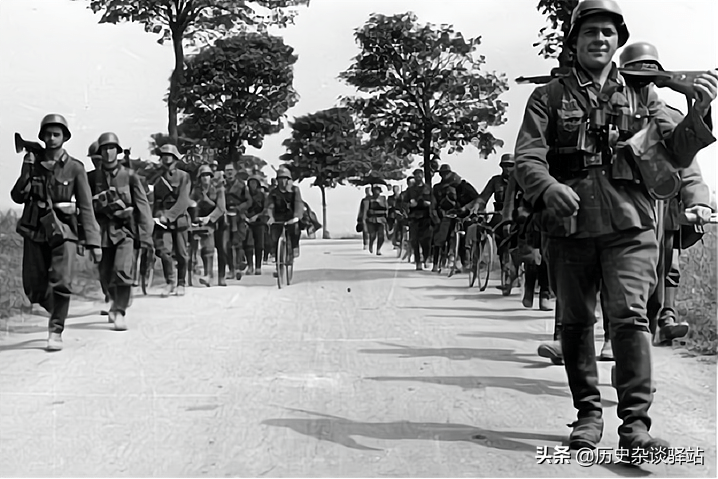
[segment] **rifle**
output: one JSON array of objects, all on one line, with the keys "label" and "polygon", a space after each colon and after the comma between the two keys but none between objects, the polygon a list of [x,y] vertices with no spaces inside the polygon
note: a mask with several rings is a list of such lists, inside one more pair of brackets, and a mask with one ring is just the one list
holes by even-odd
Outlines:
[{"label": "rifle", "polygon": [[14,141],[16,153],[20,153],[25,150],[28,153],[33,153],[37,157],[42,158],[44,154],[45,150],[40,144],[36,142],[28,141],[24,140],[20,134],[16,132],[14,135]]},{"label": "rifle", "polygon": [[654,83],[658,88],[668,87],[685,95],[690,98],[695,98],[696,96],[693,84],[696,78],[706,71],[674,71],[642,70],[619,68],[619,72],[623,75],[628,77],[632,77],[636,79]]},{"label": "rifle", "polygon": [[521,84],[544,84],[548,83],[555,78],[559,78],[568,76],[571,72],[571,67],[557,67],[552,69],[549,75],[545,75],[525,77],[519,77],[515,79],[516,83]]}]

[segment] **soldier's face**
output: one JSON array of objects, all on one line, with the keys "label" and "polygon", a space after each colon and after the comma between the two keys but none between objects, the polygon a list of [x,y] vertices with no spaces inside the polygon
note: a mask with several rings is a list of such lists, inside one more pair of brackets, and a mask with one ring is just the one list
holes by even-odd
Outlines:
[{"label": "soldier's face", "polygon": [[576,53],[578,61],[586,70],[591,71],[601,70],[611,63],[612,59],[618,48],[618,44],[619,40],[617,28],[613,20],[610,16],[602,15],[596,15],[588,18],[584,21],[579,30],[576,41]]},{"label": "soldier's face", "polygon": [[161,155],[161,161],[164,165],[168,167],[175,163],[175,157],[172,155],[167,155],[169,154],[165,155]]},{"label": "soldier's face", "polygon": [[226,177],[229,181],[233,181],[235,177],[236,173],[236,171],[233,166],[226,165],[225,168],[224,172]]},{"label": "soldier's face", "polygon": [[511,164],[503,164],[505,165],[501,165],[502,173],[503,176],[506,177],[510,176],[513,171],[515,165]]},{"label": "soldier's face", "polygon": [[112,167],[116,165],[118,160],[118,152],[117,148],[112,145],[106,145],[101,147],[100,151],[102,158],[102,162],[104,166]]},{"label": "soldier's face", "polygon": [[213,175],[208,173],[204,173],[206,174],[201,175],[200,180],[203,186],[209,186]]},{"label": "soldier's face", "polygon": [[64,133],[62,128],[58,126],[53,125],[49,125],[43,129],[42,140],[45,144],[47,149],[56,149],[61,147],[64,142]]},{"label": "soldier's face", "polygon": [[393,192],[395,195],[400,193],[400,187],[398,186],[394,186],[393,188]]}]

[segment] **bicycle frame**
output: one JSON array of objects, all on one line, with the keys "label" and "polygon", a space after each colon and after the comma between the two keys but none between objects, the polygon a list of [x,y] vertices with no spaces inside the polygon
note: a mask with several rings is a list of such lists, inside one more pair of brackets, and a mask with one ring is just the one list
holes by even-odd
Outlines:
[{"label": "bicycle frame", "polygon": [[276,256],[277,280],[278,288],[281,289],[284,282],[286,282],[286,286],[290,285],[292,280],[294,255],[292,245],[289,244],[287,231],[288,227],[298,223],[299,219],[297,218],[293,218],[286,222],[277,223],[282,225],[282,230],[277,243]]}]

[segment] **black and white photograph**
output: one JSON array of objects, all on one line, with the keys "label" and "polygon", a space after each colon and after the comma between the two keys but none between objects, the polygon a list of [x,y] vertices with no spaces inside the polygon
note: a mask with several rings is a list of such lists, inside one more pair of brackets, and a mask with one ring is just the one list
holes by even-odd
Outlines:
[{"label": "black and white photograph", "polygon": [[0,477],[329,477],[563,477],[716,478],[717,468],[718,226],[718,114],[718,1],[704,0],[1,0],[0,5]]}]

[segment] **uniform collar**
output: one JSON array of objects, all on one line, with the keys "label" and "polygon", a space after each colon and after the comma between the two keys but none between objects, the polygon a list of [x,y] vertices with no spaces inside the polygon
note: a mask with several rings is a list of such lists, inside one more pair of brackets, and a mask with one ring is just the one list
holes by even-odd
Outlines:
[{"label": "uniform collar", "polygon": [[[585,88],[594,84],[592,77],[576,62],[573,71],[578,83],[579,87]],[[623,84],[622,80],[619,74],[616,64],[612,61],[612,67],[607,79],[606,83],[613,82]]]}]

